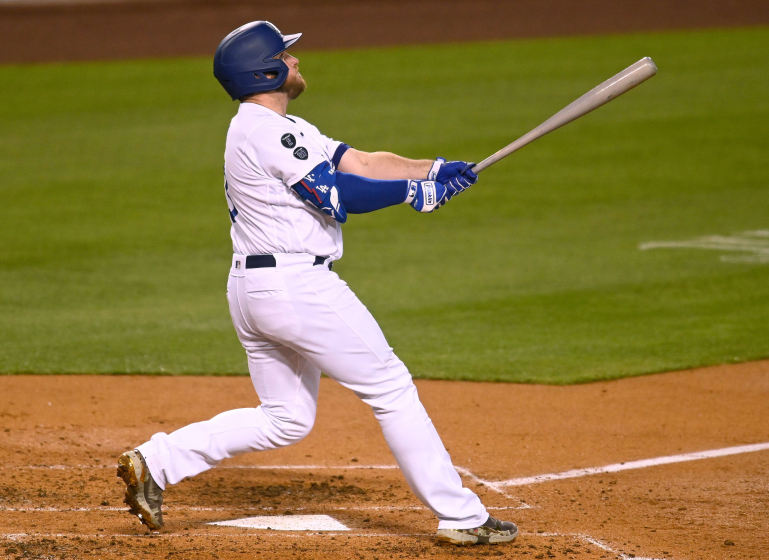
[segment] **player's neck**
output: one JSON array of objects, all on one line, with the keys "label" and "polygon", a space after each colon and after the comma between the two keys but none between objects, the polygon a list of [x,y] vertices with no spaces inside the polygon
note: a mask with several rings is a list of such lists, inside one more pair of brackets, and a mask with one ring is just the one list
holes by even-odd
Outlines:
[{"label": "player's neck", "polygon": [[287,113],[287,108],[289,100],[288,95],[284,92],[272,91],[254,95],[242,101],[245,103],[252,103],[261,105],[285,117]]}]

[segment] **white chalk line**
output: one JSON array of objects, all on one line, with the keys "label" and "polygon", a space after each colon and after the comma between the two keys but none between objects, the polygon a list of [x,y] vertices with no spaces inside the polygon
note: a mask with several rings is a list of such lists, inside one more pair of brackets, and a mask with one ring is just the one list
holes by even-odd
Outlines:
[{"label": "white chalk line", "polygon": [[116,469],[116,465],[24,465],[8,466],[4,465],[0,466],[0,470],[76,470],[99,469]]},{"label": "white chalk line", "polygon": [[547,481],[577,478],[599,474],[603,474],[650,467],[669,464],[721,457],[739,454],[769,450],[769,442],[763,443],[739,446],[668,456],[659,457],[635,461],[619,463],[593,468],[577,469],[556,473],[533,476],[500,481],[486,481],[478,479],[489,486],[506,487],[530,485]]},{"label": "white chalk line", "polygon": [[533,507],[525,502],[508,494],[496,484],[482,479],[480,478],[468,469],[459,466],[455,466],[455,469],[460,475],[465,476],[476,482],[478,485],[487,486],[492,490],[500,494],[508,499],[520,502],[521,505],[515,507],[518,509],[528,509]]},{"label": "white chalk line", "polygon": [[[72,537],[78,537],[84,539],[144,538],[153,539],[161,538],[165,539],[197,537],[207,538],[214,537],[225,537],[229,538],[240,537],[250,539],[254,539],[254,534],[251,529],[232,527],[241,530],[224,533],[213,533],[208,531],[199,533],[154,533],[132,534],[114,534],[42,533],[12,533],[0,534],[0,539],[12,541],[17,541],[32,537],[37,538],[49,538],[68,539]],[[353,533],[337,531],[312,531],[308,532],[292,532],[290,536],[291,540],[298,539],[333,537],[338,537],[343,540],[347,537],[373,538],[434,537],[434,533]],[[608,545],[597,539],[580,533],[533,533],[521,532],[519,536],[544,538],[552,537],[576,538],[617,556],[623,560],[667,560],[651,557],[631,556],[617,551]],[[258,533],[259,538],[276,538],[286,540],[286,532],[265,532]]]},{"label": "white chalk line", "polygon": [[[226,469],[243,469],[266,470],[358,470],[379,469],[384,470],[399,469],[398,465],[343,465],[339,466],[327,465],[225,465],[216,467],[217,470]],[[10,469],[19,470],[76,470],[99,469],[115,469],[117,465],[29,465],[7,466],[0,466],[0,470]]]},{"label": "white chalk line", "polygon": [[643,557],[635,555],[631,556],[617,551],[599,540],[584,534],[576,534],[575,536],[586,542],[595,546],[607,552],[617,555],[624,560],[630,560],[631,558],[637,560],[666,560],[650,557]]},{"label": "white chalk line", "polygon": [[[69,533],[12,533],[0,534],[0,539],[17,540],[30,537],[39,538],[68,538],[77,537],[85,539],[103,538],[107,539],[144,537],[149,539],[182,537],[186,538],[198,536],[206,538],[215,537],[242,537],[251,539],[255,536],[252,529],[247,528],[231,527],[235,530],[242,529],[238,532],[214,533],[209,531],[197,533],[157,533],[113,534],[106,533],[91,534]],[[434,533],[355,533],[336,531],[311,531],[307,532],[291,532],[290,539],[330,536],[375,538],[390,537],[413,537],[434,536]],[[285,531],[279,532],[262,532],[258,534],[259,538],[276,537],[285,540],[287,536]]]},{"label": "white chalk line", "polygon": [[[240,536],[253,538],[254,533],[246,528],[232,527],[232,529],[243,529],[237,532],[215,533],[208,531],[196,533],[187,532],[171,533],[135,533],[123,534],[101,533],[92,534],[72,533],[0,533],[0,538],[9,539],[31,537],[44,537],[63,538],[78,537],[82,539],[91,538],[103,538],[108,539],[145,537],[149,539],[158,538],[192,537],[197,536],[201,537],[220,536],[225,537]],[[292,537],[303,537],[330,536],[365,537],[375,538],[380,537],[405,537],[434,536],[434,533],[379,533],[375,532],[361,533],[353,533],[338,531],[307,531],[292,533]],[[556,537],[577,538],[595,545],[606,551],[614,553],[615,551],[606,545],[583,534],[571,533],[537,533],[521,532],[519,536],[536,537]],[[285,538],[285,533],[278,533],[267,532],[259,533],[259,537],[272,537]]]},{"label": "white chalk line", "polygon": [[[498,481],[487,480],[479,477],[466,467],[454,466],[458,473],[486,486],[510,499],[516,499],[504,493],[504,487],[529,485],[552,480],[558,480],[624,471],[655,466],[769,450],[769,442],[723,448],[619,463],[598,467],[571,470],[562,472]],[[244,466],[223,466],[218,469],[292,470],[351,470],[355,469],[372,470],[398,470],[398,465],[371,465],[339,466],[315,465],[280,465],[274,466],[246,465]],[[108,468],[104,466],[36,465],[1,467],[0,469],[33,470],[39,469],[70,470],[96,468]]]},{"label": "white chalk line", "polygon": [[398,465],[358,465],[334,466],[308,465],[310,466],[295,465],[263,466],[259,465],[233,465],[229,466],[218,467],[225,469],[246,469],[269,470],[320,470],[324,469],[337,470],[355,470],[378,469],[382,470],[399,469]]},{"label": "white chalk line", "polygon": [[[293,512],[300,511],[392,511],[396,512],[403,511],[416,511],[429,510],[424,506],[362,506],[302,507],[243,507],[239,508],[227,507],[165,505],[164,511],[234,512],[283,511],[289,510]],[[125,512],[129,510],[125,507],[96,506],[91,508],[85,507],[76,508],[36,507],[22,508],[0,507],[0,511],[15,513],[67,513],[90,512]],[[529,509],[520,506],[487,506],[486,509],[495,511]]]},{"label": "white chalk line", "polygon": [[[589,536],[581,533],[551,533],[546,532],[542,533],[537,533],[536,536],[547,537],[572,537],[597,547],[604,551],[616,555],[623,560],[628,560],[632,559],[637,560],[667,560],[664,559],[625,554],[618,551],[598,539]],[[534,534],[530,532],[529,536],[533,536]]]}]

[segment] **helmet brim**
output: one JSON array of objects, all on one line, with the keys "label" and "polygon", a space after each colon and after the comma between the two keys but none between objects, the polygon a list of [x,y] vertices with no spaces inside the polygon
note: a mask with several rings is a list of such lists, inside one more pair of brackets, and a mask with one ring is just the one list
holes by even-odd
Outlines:
[{"label": "helmet brim", "polygon": [[283,38],[284,46],[284,50],[286,50],[292,46],[293,44],[297,42],[302,35],[302,33],[298,33],[296,34],[284,35]]}]

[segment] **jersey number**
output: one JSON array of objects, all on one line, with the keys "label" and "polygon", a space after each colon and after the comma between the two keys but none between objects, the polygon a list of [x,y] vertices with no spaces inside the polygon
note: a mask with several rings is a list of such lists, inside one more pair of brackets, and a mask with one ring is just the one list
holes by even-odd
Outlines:
[{"label": "jersey number", "polygon": [[232,223],[235,223],[238,212],[228,192],[228,183],[225,177],[224,186],[225,190],[225,194],[227,201],[229,212],[230,218]]}]

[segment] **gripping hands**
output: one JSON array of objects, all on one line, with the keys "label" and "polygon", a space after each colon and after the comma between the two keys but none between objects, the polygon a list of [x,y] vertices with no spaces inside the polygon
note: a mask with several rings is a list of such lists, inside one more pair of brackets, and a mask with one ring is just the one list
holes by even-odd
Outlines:
[{"label": "gripping hands", "polygon": [[478,179],[477,175],[472,171],[473,163],[458,161],[446,162],[445,159],[438,157],[429,172],[427,181],[409,181],[408,195],[405,202],[410,204],[414,209],[420,212],[431,212],[447,203],[453,197],[475,184]]},{"label": "gripping hands", "polygon": [[438,157],[434,163],[428,175],[428,180],[434,180],[447,186],[452,193],[450,197],[460,193],[476,183],[479,177],[472,170],[475,164],[462,161],[453,161],[447,162],[444,158]]}]

